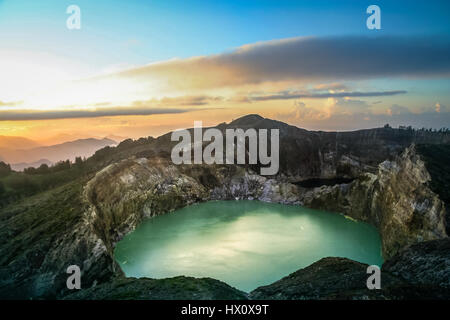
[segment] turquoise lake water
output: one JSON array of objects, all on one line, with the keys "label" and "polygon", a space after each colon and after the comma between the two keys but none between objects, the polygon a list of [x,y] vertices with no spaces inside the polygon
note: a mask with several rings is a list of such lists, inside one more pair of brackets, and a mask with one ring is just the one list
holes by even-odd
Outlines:
[{"label": "turquoise lake water", "polygon": [[115,257],[127,276],[134,277],[164,278],[182,275],[198,277],[209,277],[221,280],[237,288],[248,292],[260,286],[269,284],[324,257],[332,256],[349,258],[363,263],[381,265],[383,261],[381,254],[381,239],[376,229],[371,225],[349,219],[339,214],[309,209],[303,207],[267,203],[256,201],[212,201],[186,207],[168,214],[146,220],[118,243],[115,249]]}]

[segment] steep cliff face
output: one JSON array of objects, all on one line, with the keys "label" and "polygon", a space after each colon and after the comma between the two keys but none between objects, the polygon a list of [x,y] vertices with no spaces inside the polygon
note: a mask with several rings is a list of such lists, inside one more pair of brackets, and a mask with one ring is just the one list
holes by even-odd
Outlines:
[{"label": "steep cliff face", "polygon": [[241,168],[236,169],[238,173],[227,177],[223,177],[223,183],[219,186],[214,187],[210,192],[211,200],[255,200],[285,204],[291,204],[296,205],[300,204],[299,197],[299,191],[298,187],[290,183],[260,176],[250,171],[247,171]]},{"label": "steep cliff face", "polygon": [[167,161],[160,159],[149,160],[145,159],[129,159],[109,166],[97,173],[95,177],[87,183],[84,193],[85,200],[88,204],[88,216],[96,234],[100,237],[111,254],[115,243],[121,239],[124,235],[132,230],[145,218],[166,213],[195,202],[205,200],[208,195],[206,188],[191,177],[181,173],[176,166],[170,165]]},{"label": "steep cliff face", "polygon": [[83,287],[88,286],[108,280],[120,270],[108,253],[103,242],[95,233],[90,222],[86,218],[87,205],[82,198],[83,183],[78,181],[24,201],[21,205],[8,208],[2,211],[0,229],[0,298],[7,299],[53,298],[65,293],[67,275],[66,270],[69,265],[78,265],[82,269]]},{"label": "steep cliff face", "polygon": [[367,173],[361,176],[350,184],[343,184],[330,187],[325,186],[308,191],[300,197],[303,204],[310,207],[324,209],[343,213],[353,218],[371,223],[377,227],[381,234],[382,239],[383,251],[385,258],[390,258],[400,249],[411,244],[424,241],[438,239],[446,237],[445,222],[445,205],[434,192],[430,190],[429,184],[431,178],[421,158],[417,153],[414,144],[393,161],[385,161],[380,163],[377,174]]}]

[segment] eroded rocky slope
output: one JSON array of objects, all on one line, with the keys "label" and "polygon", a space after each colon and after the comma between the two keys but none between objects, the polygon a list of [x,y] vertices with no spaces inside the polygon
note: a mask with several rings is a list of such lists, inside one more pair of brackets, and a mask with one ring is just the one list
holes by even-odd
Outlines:
[{"label": "eroded rocky slope", "polygon": [[424,162],[416,151],[416,147],[412,145],[393,161],[385,161],[380,164],[376,174],[368,173],[363,174],[351,183],[332,186],[324,186],[307,191],[300,196],[301,201],[305,206],[343,213],[355,219],[368,222],[376,226],[381,233],[384,257],[388,258],[395,254],[398,250],[407,245],[423,241],[438,239],[446,237],[446,225],[445,221],[446,211],[444,202],[440,200],[439,196],[430,189],[429,184],[431,177],[427,170]]}]

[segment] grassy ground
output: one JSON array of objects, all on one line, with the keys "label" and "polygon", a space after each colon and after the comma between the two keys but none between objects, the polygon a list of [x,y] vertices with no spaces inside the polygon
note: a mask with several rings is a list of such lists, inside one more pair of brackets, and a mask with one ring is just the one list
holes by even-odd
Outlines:
[{"label": "grassy ground", "polygon": [[75,181],[66,185],[36,195],[15,203],[0,210],[0,266],[6,266],[17,260],[19,256],[34,257],[36,268],[40,263],[39,258],[44,257],[47,250],[52,244],[62,233],[66,232],[81,219],[83,208],[81,199],[82,185],[81,181]]}]

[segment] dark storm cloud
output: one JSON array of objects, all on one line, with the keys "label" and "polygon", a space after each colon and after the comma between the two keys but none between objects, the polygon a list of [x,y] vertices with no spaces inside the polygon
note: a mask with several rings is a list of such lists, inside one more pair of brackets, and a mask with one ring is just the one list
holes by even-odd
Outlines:
[{"label": "dark storm cloud", "polygon": [[450,42],[448,37],[402,37],[398,36],[368,37],[305,37],[270,41],[243,46],[231,52],[215,55],[165,61],[121,72],[118,76],[143,80],[157,78],[166,79],[167,86],[189,88],[211,88],[215,87],[291,80],[334,80],[365,79],[393,77],[441,77],[450,75]]}]

